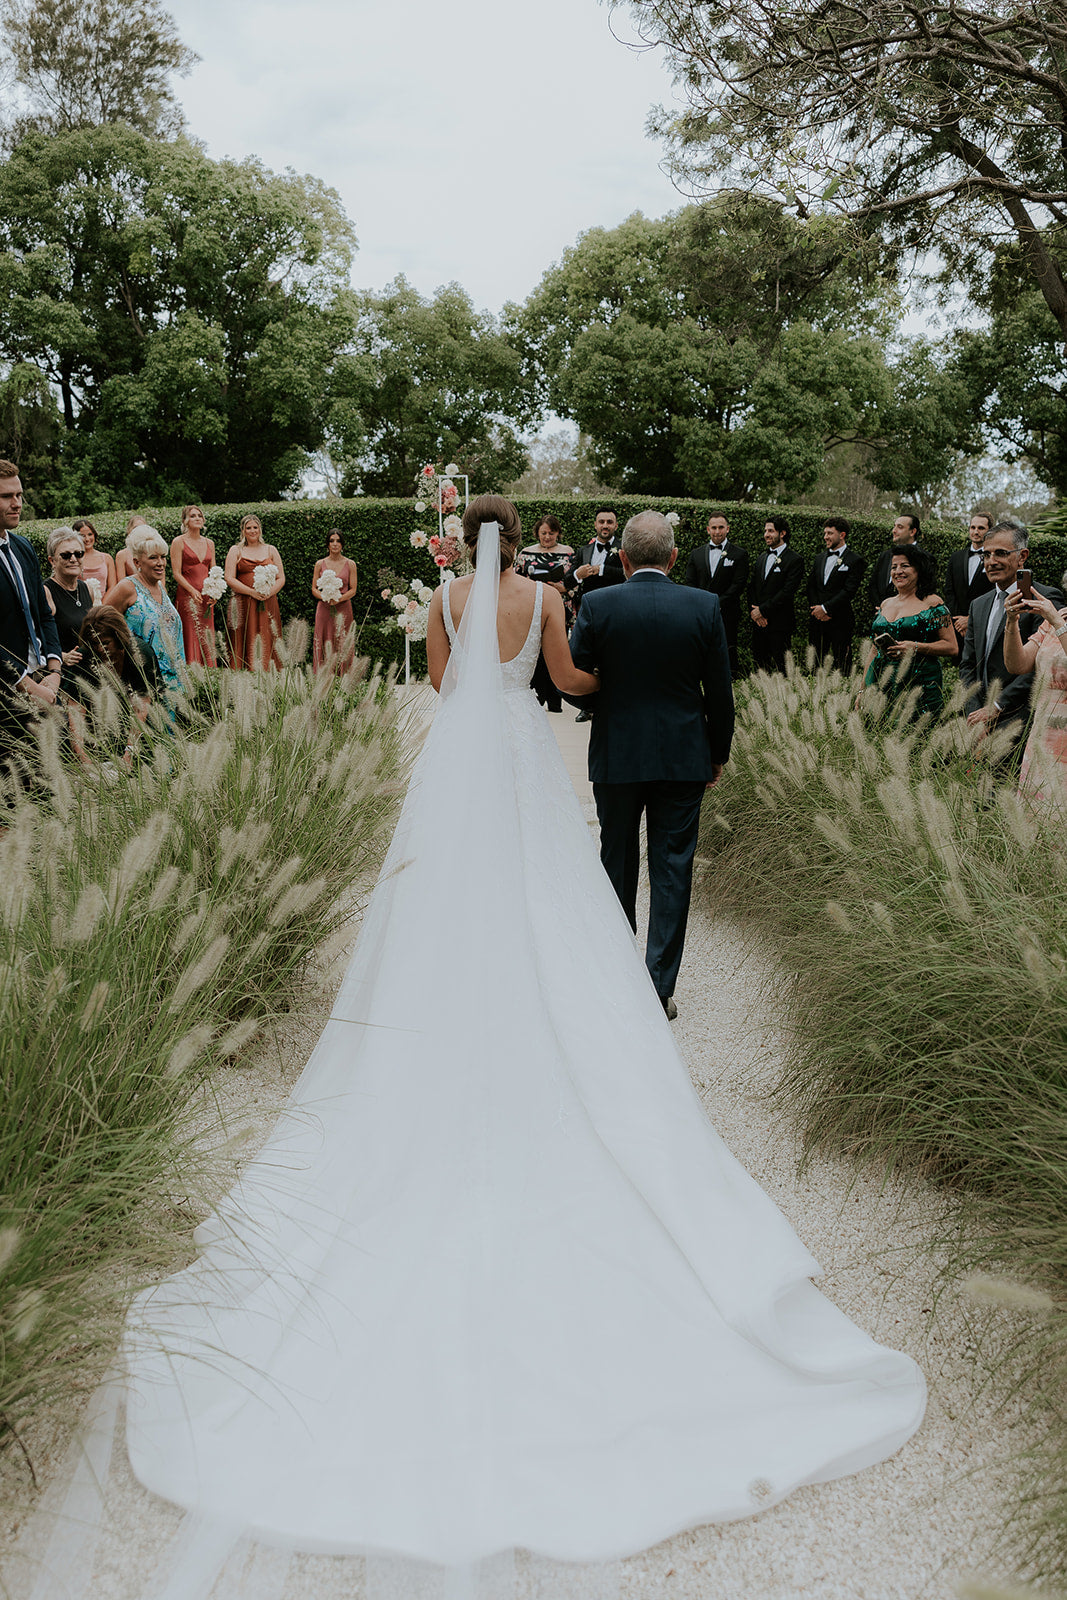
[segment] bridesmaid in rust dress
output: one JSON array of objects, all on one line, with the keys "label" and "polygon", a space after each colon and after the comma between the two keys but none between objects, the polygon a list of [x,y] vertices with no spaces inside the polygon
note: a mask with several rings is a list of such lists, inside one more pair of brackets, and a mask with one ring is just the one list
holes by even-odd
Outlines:
[{"label": "bridesmaid in rust dress", "polygon": [[[275,647],[281,633],[281,618],[277,596],[285,581],[284,567],[277,549],[263,540],[261,524],[257,516],[249,514],[240,523],[241,541],[229,549],[225,566],[225,576],[233,594],[230,615],[233,640],[231,665],[235,668],[277,667],[281,664]],[[256,568],[273,563],[277,573],[267,593],[262,595],[254,586]]]},{"label": "bridesmaid in rust dress", "polygon": [[203,583],[215,561],[214,542],[204,536],[205,518],[201,508],[192,504],[183,507],[180,533],[172,542],[170,548],[171,567],[176,581],[176,606],[181,619],[186,661],[214,667],[216,663],[213,601],[202,596]]},{"label": "bridesmaid in rust dress", "polygon": [[[316,671],[325,663],[329,647],[332,652],[336,670],[341,670],[346,663],[345,640],[353,624],[352,601],[357,589],[356,564],[344,557],[343,535],[335,529],[329,532],[327,555],[316,562],[311,589],[316,604],[313,650],[313,666]],[[342,585],[341,597],[334,603],[327,602],[320,593],[319,581],[325,571],[334,573]]]}]

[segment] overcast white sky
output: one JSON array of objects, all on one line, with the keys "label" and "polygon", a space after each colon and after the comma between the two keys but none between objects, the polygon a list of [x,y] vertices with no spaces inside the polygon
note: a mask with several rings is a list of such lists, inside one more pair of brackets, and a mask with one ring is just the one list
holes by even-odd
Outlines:
[{"label": "overcast white sky", "polygon": [[337,189],[360,241],[352,278],[357,287],[379,288],[401,272],[424,294],[457,279],[479,307],[497,311],[507,299],[522,300],[578,233],[596,225],[613,226],[637,209],[656,217],[685,203],[660,169],[661,149],[643,133],[649,108],[671,98],[671,84],[658,55],[630,50],[611,33],[608,9],[592,0],[450,0],[305,0],[170,0],[181,36],[203,58],[190,77],[175,84],[193,132],[215,157],[257,155],[271,168],[313,173]]}]

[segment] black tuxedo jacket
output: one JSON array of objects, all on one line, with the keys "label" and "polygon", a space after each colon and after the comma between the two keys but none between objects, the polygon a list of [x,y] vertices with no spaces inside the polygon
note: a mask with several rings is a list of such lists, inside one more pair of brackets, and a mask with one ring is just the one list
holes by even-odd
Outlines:
[{"label": "black tuxedo jacket", "polygon": [[[0,683],[11,688],[26,674],[30,640],[24,613],[14,581],[7,571],[6,564],[0,559]],[[19,564],[38,638],[42,643],[46,657],[61,659],[61,648],[55,622],[47,602],[39,563],[32,545],[23,537],[12,531],[9,535],[8,555]]]},{"label": "black tuxedo jacket", "polygon": [[742,598],[747,588],[750,572],[750,559],[748,553],[738,545],[727,539],[721,548],[723,553],[713,577],[710,571],[710,541],[697,546],[688,557],[685,579],[687,585],[718,595],[724,619],[739,618]]},{"label": "black tuxedo jacket", "polygon": [[967,546],[951,555],[948,562],[943,598],[952,616],[968,615],[972,602],[991,591],[992,584],[985,574],[983,565],[980,561],[973,583],[968,583],[969,561],[971,547],[969,541]]},{"label": "black tuxedo jacket", "polygon": [[804,564],[800,555],[786,547],[768,575],[764,576],[766,561],[766,551],[753,559],[748,591],[750,605],[758,607],[764,617],[768,618],[769,630],[778,633],[792,633],[795,621],[794,598],[804,578]]},{"label": "black tuxedo jacket", "polygon": [[816,557],[807,585],[807,598],[810,606],[821,605],[830,613],[830,622],[818,624],[812,619],[814,625],[851,635],[856,627],[853,603],[866,571],[866,560],[846,545],[842,551],[836,568],[827,584],[824,577],[825,568],[831,552],[825,550]]},{"label": "black tuxedo jacket", "polygon": [[[600,575],[577,581],[572,577],[569,583],[570,592],[577,591],[580,604],[590,594],[626,581],[617,542],[612,545],[606,558]],[[574,559],[574,570],[591,562],[596,542],[591,540],[580,548]]]},{"label": "black tuxedo jacket", "polygon": [[[868,591],[873,615],[878,609],[882,601],[896,594],[889,576],[892,559],[892,548],[888,547],[879,557],[872,570]],[[931,553],[918,541],[915,548],[927,555]]]},{"label": "black tuxedo jacket", "polygon": [[584,702],[594,710],[589,743],[589,777],[593,783],[708,782],[713,767],[729,757],[734,721],[734,704],[727,645],[718,597],[680,585],[655,570],[643,569],[623,584],[586,595],[571,634],[571,652],[576,665],[587,671],[600,670],[601,691]]},{"label": "black tuxedo jacket", "polygon": [[[1001,722],[1024,718],[1028,713],[1033,673],[1010,676],[1004,667],[1003,646],[1003,618],[987,653],[986,634],[994,596],[991,591],[973,602],[969,608],[967,629],[960,664],[960,680],[973,690],[965,707],[969,711],[982,707],[992,683],[998,679],[1002,686],[997,696]],[[1029,640],[1041,625],[1043,619],[1032,613],[1020,617],[1020,633],[1024,643]],[[1066,603],[1060,589],[1034,583],[1033,587],[1060,608]]]}]

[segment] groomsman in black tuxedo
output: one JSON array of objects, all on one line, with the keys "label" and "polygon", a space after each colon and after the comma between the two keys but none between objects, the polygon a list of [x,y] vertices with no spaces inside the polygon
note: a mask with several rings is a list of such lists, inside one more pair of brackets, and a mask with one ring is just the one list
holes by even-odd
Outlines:
[{"label": "groomsman in black tuxedo", "polygon": [[846,674],[851,671],[855,620],[853,605],[866,569],[866,561],[847,545],[851,526],[845,518],[831,518],[824,527],[825,553],[816,558],[807,586],[807,596],[810,610],[809,641],[814,647],[821,665],[829,654],[836,670]]},{"label": "groomsman in black tuxedo", "polygon": [[601,860],[635,933],[641,818],[645,817],[651,898],[645,963],[669,1019],[678,1014],[672,998],[684,943],[702,798],[706,788],[717,782],[729,755],[734,723],[734,707],[727,647],[717,596],[675,584],[667,577],[677,557],[672,527],[660,513],[648,511],[631,518],[624,531],[621,558],[627,583],[602,589],[586,597],[570,636],[574,663],[601,674],[589,745],[589,769],[601,830]]},{"label": "groomsman in black tuxedo", "polygon": [[944,595],[956,631],[961,640],[966,634],[969,609],[973,601],[990,592],[992,585],[984,571],[983,548],[990,531],[991,519],[987,514],[975,511],[970,516],[968,544],[961,550],[954,552],[948,562]]},{"label": "groomsman in black tuxedo", "polygon": [[23,489],[16,464],[0,459],[0,750],[13,747],[25,734],[33,707],[54,704],[58,692],[62,665],[60,641],[44,589],[39,562],[31,544],[16,532],[21,517]]},{"label": "groomsman in black tuxedo", "polygon": [[[611,507],[603,506],[596,511],[594,521],[594,539],[579,549],[569,583],[569,592],[576,593],[576,603],[579,609],[587,595],[624,582],[625,577],[617,545],[617,515]],[[578,714],[576,721],[591,721],[592,711],[583,708]]]},{"label": "groomsman in black tuxedo", "polygon": [[895,520],[890,537],[889,546],[878,559],[872,570],[868,588],[872,616],[878,609],[882,601],[896,594],[889,576],[892,560],[892,546],[896,544],[915,545],[926,554],[930,554],[919,542],[921,531],[919,519],[911,514],[901,514]]},{"label": "groomsman in black tuxedo", "polygon": [[700,545],[691,552],[688,560],[685,580],[688,587],[695,587],[718,596],[728,645],[731,674],[735,680],[739,677],[738,638],[742,599],[748,583],[750,564],[748,553],[729,539],[729,524],[723,513],[713,513],[707,524],[708,543]]},{"label": "groomsman in black tuxedo", "polygon": [[[960,666],[960,680],[972,690],[966,704],[968,724],[991,730],[994,726],[1010,730],[1014,743],[1003,764],[1011,762],[1026,732],[1030,713],[1030,700],[1033,672],[1011,676],[1005,669],[1003,651],[1006,597],[1018,591],[1017,572],[1028,564],[1027,528],[1014,518],[1004,517],[992,528],[983,546],[983,560],[992,589],[971,603]],[[1040,626],[1042,619],[1033,613],[1024,613],[1020,620],[1020,635],[1024,644]],[[1059,608],[1067,603],[1060,589],[1034,583],[1032,587]],[[986,704],[990,691],[997,682],[1000,686],[992,704]]]},{"label": "groomsman in black tuxedo", "polygon": [[766,554],[755,559],[748,589],[752,630],[751,646],[757,670],[785,672],[785,656],[791,644],[795,624],[794,599],[805,575],[802,557],[789,549],[790,528],[784,517],[775,517],[765,522],[764,535]]}]

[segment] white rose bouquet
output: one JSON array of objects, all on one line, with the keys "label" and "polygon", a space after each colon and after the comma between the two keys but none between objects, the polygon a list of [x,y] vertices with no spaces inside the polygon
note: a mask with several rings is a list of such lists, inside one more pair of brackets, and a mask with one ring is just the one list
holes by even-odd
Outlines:
[{"label": "white rose bouquet", "polygon": [[221,600],[228,587],[225,577],[224,569],[220,566],[216,565],[211,567],[204,581],[202,588],[202,595],[213,603]]},{"label": "white rose bouquet", "polygon": [[344,589],[341,579],[337,573],[327,567],[320,575],[318,582],[318,589],[321,597],[328,605],[335,605],[339,602]]},{"label": "white rose bouquet", "polygon": [[91,602],[94,607],[102,604],[102,594],[100,582],[96,579],[91,577],[84,580],[89,590],[91,598]]},{"label": "white rose bouquet", "polygon": [[270,597],[274,585],[279,575],[277,566],[272,562],[257,565],[253,581],[253,587],[257,595],[262,599],[266,599]]}]

